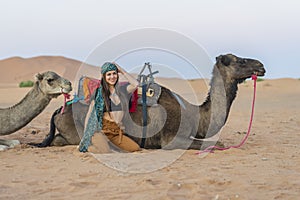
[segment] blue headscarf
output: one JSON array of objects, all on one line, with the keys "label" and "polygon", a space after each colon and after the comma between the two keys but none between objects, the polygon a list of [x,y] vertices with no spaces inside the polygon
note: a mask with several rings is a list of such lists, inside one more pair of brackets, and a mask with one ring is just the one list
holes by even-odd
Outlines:
[{"label": "blue headscarf", "polygon": [[[96,130],[98,131],[102,130],[102,121],[104,105],[104,101],[102,93],[102,87],[100,84],[100,86],[96,91],[95,100],[95,104],[89,117],[87,125],[85,129],[84,134],[80,142],[79,147],[79,151],[82,152],[87,152],[89,147],[91,143],[91,138],[94,134]],[[107,62],[102,65],[101,70],[101,74],[105,75],[104,74],[109,71],[118,71],[118,70],[115,64],[108,62]]]},{"label": "blue headscarf", "polygon": [[109,71],[114,71],[112,70],[117,71],[118,71],[117,66],[115,64],[108,62],[107,62],[103,64],[101,68],[101,73],[104,74]]}]

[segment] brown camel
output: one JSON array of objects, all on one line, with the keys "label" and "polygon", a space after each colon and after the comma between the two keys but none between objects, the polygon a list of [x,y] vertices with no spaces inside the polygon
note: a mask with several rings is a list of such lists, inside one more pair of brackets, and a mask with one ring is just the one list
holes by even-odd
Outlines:
[{"label": "brown camel", "polygon": [[[12,133],[20,129],[26,125],[34,118],[42,112],[50,102],[52,98],[56,98],[63,93],[69,93],[72,89],[71,82],[61,77],[53,71],[49,71],[41,74],[38,73],[36,76],[36,81],[33,87],[21,101],[15,105],[11,107],[7,108],[0,108],[0,122],[1,126],[0,131],[0,135],[7,135]],[[3,149],[9,146],[13,146],[19,142],[15,140],[6,140],[0,139],[0,149]]]},{"label": "brown camel", "polygon": [[[144,148],[156,149],[161,148],[167,149],[182,148],[200,149],[204,141],[198,140],[194,140],[193,138],[205,139],[217,134],[224,125],[227,119],[233,100],[235,99],[238,88],[238,84],[255,74],[262,76],[266,73],[262,63],[254,59],[240,58],[231,54],[217,56],[213,70],[213,74],[211,82],[211,87],[206,100],[203,104],[199,106],[191,104],[178,95],[175,94],[165,87],[161,87],[161,95],[156,106],[148,107],[148,115],[147,136]],[[41,147],[51,145],[59,146],[64,145],[74,145],[79,144],[80,138],[83,134],[85,117],[89,107],[78,102],[67,107],[64,114],[60,114],[60,108],[52,115],[50,132],[44,141],[40,145]],[[130,137],[140,144],[143,130],[142,123],[142,106],[138,106],[137,112],[126,115],[124,119],[124,124],[129,137]],[[60,133],[55,135],[56,127]]]}]

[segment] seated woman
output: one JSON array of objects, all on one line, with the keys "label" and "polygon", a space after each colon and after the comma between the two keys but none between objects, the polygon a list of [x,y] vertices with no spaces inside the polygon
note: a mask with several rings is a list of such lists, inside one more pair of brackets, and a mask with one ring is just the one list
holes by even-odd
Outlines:
[{"label": "seated woman", "polygon": [[[139,145],[128,137],[124,135],[124,127],[122,124],[124,113],[128,111],[128,101],[131,93],[136,90],[138,83],[136,79],[135,79],[117,64],[106,62],[101,68],[102,77],[100,86],[96,91],[95,97],[90,106],[92,106],[92,110],[85,127],[84,134],[79,145],[79,151],[84,152],[90,151],[96,153],[102,153],[111,152],[107,140],[107,139],[121,149],[128,152],[132,152],[140,150]],[[119,79],[119,73],[123,74],[126,79],[128,80],[129,84],[121,85],[118,83]]]}]

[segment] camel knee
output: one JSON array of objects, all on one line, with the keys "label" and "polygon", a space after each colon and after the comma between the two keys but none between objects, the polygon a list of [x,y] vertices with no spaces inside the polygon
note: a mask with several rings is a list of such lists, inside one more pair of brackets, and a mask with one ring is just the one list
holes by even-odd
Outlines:
[{"label": "camel knee", "polygon": [[4,150],[8,149],[8,146],[5,145],[1,145],[0,143],[0,151],[4,151]]},{"label": "camel knee", "polygon": [[0,145],[8,146],[9,147],[13,147],[20,144],[19,140],[8,140],[0,139]]}]

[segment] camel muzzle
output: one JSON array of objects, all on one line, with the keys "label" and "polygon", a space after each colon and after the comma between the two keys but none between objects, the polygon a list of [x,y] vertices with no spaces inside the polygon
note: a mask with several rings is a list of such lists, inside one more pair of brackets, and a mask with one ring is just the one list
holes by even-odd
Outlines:
[{"label": "camel muzzle", "polygon": [[264,76],[266,72],[267,71],[263,68],[259,68],[261,69],[258,69],[258,71],[255,71],[254,74],[258,76]]}]

